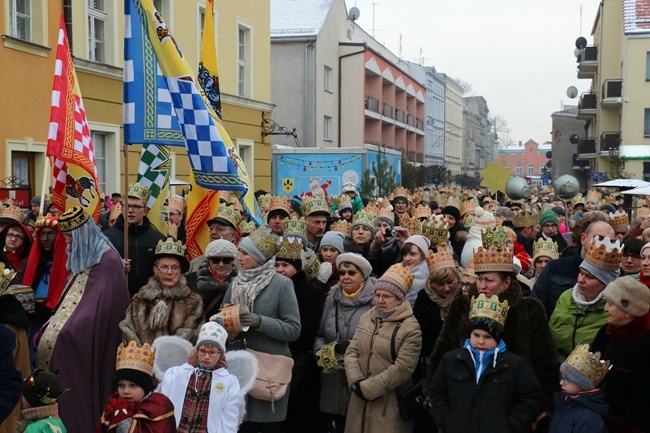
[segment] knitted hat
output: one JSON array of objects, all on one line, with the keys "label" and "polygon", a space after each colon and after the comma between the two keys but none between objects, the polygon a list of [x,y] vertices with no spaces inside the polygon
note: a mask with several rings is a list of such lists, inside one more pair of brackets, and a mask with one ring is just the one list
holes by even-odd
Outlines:
[{"label": "knitted hat", "polygon": [[342,191],[343,193],[350,192],[355,192],[356,194],[356,190],[354,184],[350,182],[346,182],[348,183],[343,184]]},{"label": "knitted hat", "polygon": [[210,344],[216,347],[221,351],[222,355],[226,353],[225,347],[228,336],[227,332],[223,326],[223,319],[217,316],[216,321],[210,321],[203,324],[197,338],[196,349],[204,345]]},{"label": "knitted hat", "polygon": [[411,268],[408,266],[404,266],[400,264],[394,264],[375,282],[375,290],[384,290],[390,292],[403,302],[406,294],[411,288],[414,278],[411,272]]},{"label": "knitted hat", "polygon": [[650,289],[644,284],[630,276],[625,276],[614,280],[608,284],[603,293],[603,297],[615,305],[626,313],[634,317],[640,317],[645,315],[648,311],[650,307]]},{"label": "knitted hat", "polygon": [[560,206],[554,206],[551,210],[554,212],[559,215],[566,215],[566,211],[565,211],[564,207]]},{"label": "knitted hat", "polygon": [[605,203],[600,206],[599,210],[603,211],[607,210],[611,212],[611,213],[615,213],[616,211],[616,210],[615,206],[609,203]]},{"label": "knitted hat", "polygon": [[33,374],[24,380],[23,389],[23,396],[27,402],[32,407],[39,407],[56,403],[57,399],[68,390],[62,387],[59,376],[54,372],[36,369]]},{"label": "knitted hat", "polygon": [[255,230],[248,236],[241,240],[239,247],[244,250],[256,261],[261,264],[268,262],[277,252],[280,248],[279,243],[279,238],[276,234],[272,233],[269,227],[265,226],[261,226]]},{"label": "knitted hat", "polygon": [[492,229],[496,228],[496,219],[492,213],[486,211],[481,207],[476,207],[475,212],[474,225],[482,228],[491,227]]},{"label": "knitted hat", "polygon": [[87,222],[90,217],[90,215],[86,212],[81,207],[75,206],[62,213],[59,217],[58,222],[59,229],[63,232],[68,232],[79,227]]},{"label": "knitted hat", "polygon": [[230,258],[235,259],[238,257],[239,253],[236,246],[232,242],[221,239],[216,239],[218,240],[211,241],[206,248],[205,253],[205,258],[212,258],[216,257],[223,258]]},{"label": "knitted hat", "polygon": [[350,263],[356,266],[362,273],[365,280],[370,275],[372,271],[372,267],[370,264],[362,255],[354,253],[344,253],[337,256],[336,261],[336,265],[339,270],[342,263]]},{"label": "knitted hat", "polygon": [[427,252],[429,249],[430,243],[429,239],[421,235],[412,235],[404,241],[403,245],[410,244],[416,245],[421,251],[426,258]]},{"label": "knitted hat", "polygon": [[456,221],[459,221],[461,217],[460,210],[453,206],[445,206],[441,211],[442,216],[443,215],[450,215],[455,218]]},{"label": "knitted hat", "polygon": [[619,277],[620,260],[622,248],[619,240],[613,240],[606,236],[595,235],[592,239],[587,251],[584,259],[580,265],[580,268],[584,269],[600,281],[606,286]]},{"label": "knitted hat", "polygon": [[561,365],[560,372],[564,380],[575,384],[583,391],[587,391],[592,390],[597,387],[604,378],[608,371],[610,365],[610,361],[600,360],[601,356],[600,352],[590,353],[588,344],[579,344],[571,353]]},{"label": "knitted hat", "polygon": [[30,200],[30,204],[39,205],[40,205],[41,196],[35,196]]},{"label": "knitted hat", "polygon": [[485,294],[481,294],[477,297],[471,297],[470,311],[468,325],[469,332],[475,329],[481,329],[488,333],[498,342],[501,340],[504,330],[505,323],[509,308],[508,301],[500,302],[495,294],[488,300]]},{"label": "knitted hat", "polygon": [[541,213],[539,224],[543,226],[547,223],[553,223],[557,225],[559,224],[558,216],[557,212],[556,214],[553,210],[547,210]]},{"label": "knitted hat", "polygon": [[344,251],[344,245],[343,247],[344,236],[342,233],[335,231],[329,231],[325,233],[321,239],[318,252],[320,253],[320,249],[324,246],[330,246],[336,249],[341,253],[345,252]]},{"label": "knitted hat", "polygon": [[146,393],[151,392],[154,388],[152,376],[155,353],[155,349],[151,349],[150,344],[144,343],[140,348],[135,341],[131,341],[126,345],[122,342],[118,348],[117,352],[115,377],[117,381],[122,380],[127,380],[136,384],[145,390]]}]

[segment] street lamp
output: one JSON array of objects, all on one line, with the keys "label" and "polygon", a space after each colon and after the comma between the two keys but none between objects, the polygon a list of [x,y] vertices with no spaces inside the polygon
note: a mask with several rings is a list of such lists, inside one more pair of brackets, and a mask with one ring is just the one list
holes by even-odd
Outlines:
[{"label": "street lamp", "polygon": [[447,186],[450,187],[451,187],[451,180],[452,172],[449,168],[447,171]]}]

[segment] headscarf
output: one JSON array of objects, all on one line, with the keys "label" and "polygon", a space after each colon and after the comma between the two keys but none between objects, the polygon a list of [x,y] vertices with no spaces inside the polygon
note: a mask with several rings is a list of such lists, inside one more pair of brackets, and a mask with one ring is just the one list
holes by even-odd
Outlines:
[{"label": "headscarf", "polygon": [[98,263],[103,255],[107,246],[113,249],[119,255],[113,246],[93,220],[90,218],[85,223],[71,231],[73,241],[71,246],[68,250],[68,260],[66,264],[66,269],[74,275],[81,273],[86,269]]}]

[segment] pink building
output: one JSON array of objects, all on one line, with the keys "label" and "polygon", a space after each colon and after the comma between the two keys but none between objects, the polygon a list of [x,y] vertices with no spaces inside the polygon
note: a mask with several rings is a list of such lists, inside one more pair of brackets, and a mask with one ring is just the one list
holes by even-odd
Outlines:
[{"label": "pink building", "polygon": [[547,169],[547,163],[549,160],[546,155],[551,149],[551,142],[539,144],[531,139],[524,144],[520,141],[518,145],[512,146],[505,149],[499,149],[498,156],[498,161],[503,163],[507,167],[509,167],[512,176],[518,175],[528,178],[532,185],[540,186],[544,186],[544,172],[546,168],[550,174],[551,169]]}]

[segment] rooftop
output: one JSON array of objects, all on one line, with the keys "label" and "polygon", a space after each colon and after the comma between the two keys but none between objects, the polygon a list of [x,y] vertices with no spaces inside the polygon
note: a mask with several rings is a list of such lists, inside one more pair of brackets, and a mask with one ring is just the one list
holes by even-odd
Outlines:
[{"label": "rooftop", "polygon": [[624,34],[650,34],[650,0],[623,0],[623,8]]},{"label": "rooftop", "polygon": [[271,0],[271,13],[270,34],[272,39],[295,38],[314,37],[318,35],[333,4],[334,0]]}]

